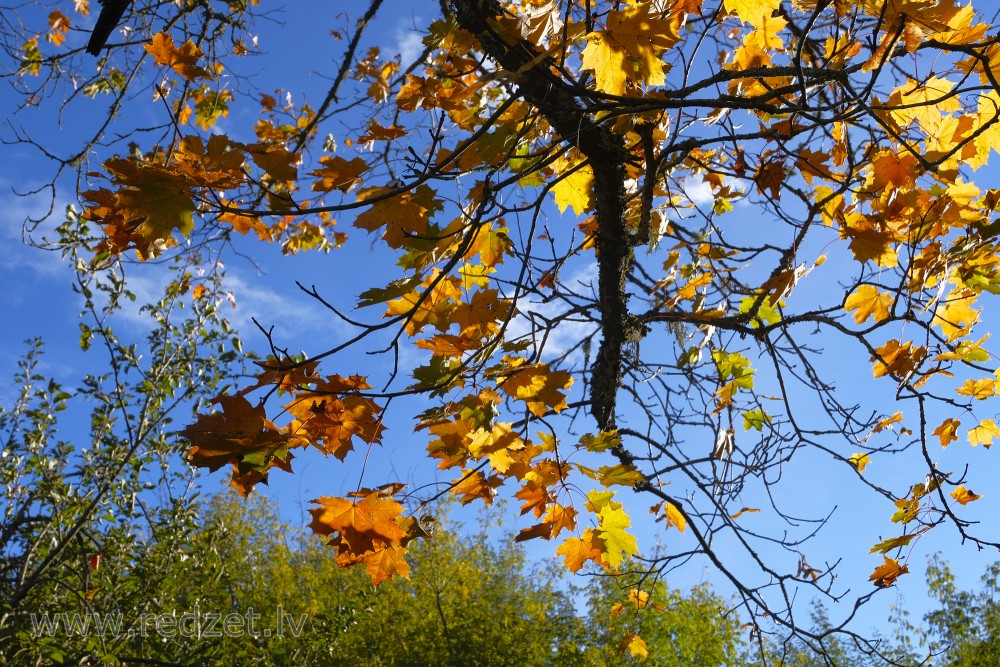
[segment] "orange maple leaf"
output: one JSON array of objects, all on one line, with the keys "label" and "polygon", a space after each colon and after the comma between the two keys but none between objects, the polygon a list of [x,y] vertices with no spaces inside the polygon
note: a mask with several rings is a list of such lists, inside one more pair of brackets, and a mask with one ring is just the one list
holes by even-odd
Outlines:
[{"label": "orange maple leaf", "polygon": [[976,494],[967,489],[964,485],[960,485],[949,495],[963,506],[970,502],[977,500],[982,497],[980,494]]},{"label": "orange maple leaf", "polygon": [[200,48],[188,39],[180,47],[176,47],[172,37],[164,33],[158,33],[153,36],[150,44],[144,46],[145,50],[150,53],[158,64],[170,67],[181,76],[190,81],[200,78],[213,78],[211,72],[195,64],[204,55]]},{"label": "orange maple leaf", "polygon": [[780,200],[780,196],[784,182],[786,178],[786,168],[784,162],[780,160],[773,160],[760,164],[753,178],[757,186],[757,190],[762,194],[769,190],[772,198],[776,201]]},{"label": "orange maple leaf", "polygon": [[934,430],[931,434],[939,437],[942,447],[946,447],[952,442],[958,440],[957,434],[957,430],[960,425],[960,421],[948,418]]},{"label": "orange maple leaf", "polygon": [[475,470],[463,470],[463,476],[452,482],[451,493],[458,496],[462,505],[466,505],[480,498],[487,505],[491,504],[497,493],[496,489],[503,484],[503,479],[497,476],[485,477],[481,471]]},{"label": "orange maple leaf", "polygon": [[521,530],[515,538],[515,543],[537,538],[550,539],[564,530],[573,530],[577,524],[575,519],[577,512],[573,507],[564,507],[555,502],[548,506],[543,522]]},{"label": "orange maple leaf", "polygon": [[403,557],[408,550],[404,547],[394,544],[389,544],[376,549],[366,554],[359,562],[364,564],[374,586],[389,580],[394,574],[409,580],[409,566]]},{"label": "orange maple leaf", "polygon": [[584,565],[588,561],[603,565],[603,556],[604,548],[603,541],[593,530],[588,528],[584,532],[582,537],[569,537],[557,549],[556,553],[565,556],[564,565],[572,572],[577,573]]},{"label": "orange maple leaf", "polygon": [[904,153],[898,154],[893,151],[885,151],[872,160],[871,185],[877,192],[889,188],[909,188],[915,186],[915,178],[919,172],[916,159],[911,153]]},{"label": "orange maple leaf", "polygon": [[173,156],[180,172],[184,174],[191,185],[216,189],[233,189],[245,182],[246,178],[243,168],[246,158],[243,145],[229,140],[227,136],[213,134],[206,145],[201,137],[194,135],[183,138]]},{"label": "orange maple leaf", "polygon": [[926,348],[912,345],[912,342],[901,343],[897,339],[890,340],[883,346],[876,348],[876,355],[871,356],[876,363],[873,368],[874,378],[890,375],[899,379],[905,379],[917,370],[926,355]]},{"label": "orange maple leaf", "polygon": [[265,371],[257,375],[257,384],[240,391],[244,394],[266,385],[273,384],[277,386],[279,393],[291,393],[316,382],[318,362],[297,363],[286,357],[282,359],[271,358],[263,361],[254,362]]},{"label": "orange maple leaf", "polygon": [[297,419],[288,428],[289,432],[303,436],[326,453],[333,454],[342,461],[352,448],[352,438],[356,437],[369,444],[379,443],[385,428],[380,417],[382,408],[373,401],[355,392],[370,388],[361,376],[346,378],[335,374],[321,381],[313,380],[314,389],[296,392],[294,399],[284,407]]},{"label": "orange maple leaf", "polygon": [[356,227],[372,232],[383,229],[382,237],[389,246],[396,249],[403,247],[407,241],[417,236],[426,236],[430,219],[434,213],[443,209],[442,201],[436,197],[436,192],[424,183],[409,191],[378,199],[394,192],[391,188],[378,187],[359,190],[358,201],[374,200],[368,209],[357,216],[353,222]]},{"label": "orange maple leaf", "polygon": [[891,586],[896,580],[900,576],[909,572],[907,564],[900,565],[898,560],[884,557],[884,563],[875,569],[869,579],[877,586],[883,588]]},{"label": "orange maple leaf", "polygon": [[48,23],[50,28],[50,32],[47,36],[48,40],[55,45],[59,46],[64,43],[67,34],[70,28],[71,23],[68,17],[58,11],[52,11],[48,17]]},{"label": "orange maple leaf", "polygon": [[295,183],[298,179],[298,172],[297,165],[301,158],[297,153],[290,152],[283,144],[272,142],[250,144],[246,148],[255,163],[276,183],[283,186],[288,186]]},{"label": "orange maple leaf", "polygon": [[546,510],[547,505],[554,500],[545,487],[531,482],[530,482],[515,493],[515,497],[525,502],[521,506],[521,515],[525,514],[530,511],[533,511],[536,517],[541,517]]},{"label": "orange maple leaf", "polygon": [[321,168],[310,173],[318,179],[312,186],[312,191],[327,192],[335,190],[346,192],[361,183],[361,175],[370,168],[362,158],[355,158],[349,161],[337,156],[325,156],[320,158]]},{"label": "orange maple leaf", "polygon": [[394,500],[380,497],[375,490],[365,498],[352,500],[336,497],[323,497],[310,501],[320,506],[309,510],[313,517],[310,527],[314,533],[324,536],[333,536],[343,552],[356,556],[397,544],[408,536],[396,521],[404,508]]}]

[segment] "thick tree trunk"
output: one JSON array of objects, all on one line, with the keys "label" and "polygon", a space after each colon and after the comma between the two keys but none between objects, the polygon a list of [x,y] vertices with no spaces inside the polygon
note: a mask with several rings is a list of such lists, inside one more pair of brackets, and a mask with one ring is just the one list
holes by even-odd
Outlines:
[{"label": "thick tree trunk", "polygon": [[621,137],[597,122],[566,83],[554,75],[545,60],[538,62],[540,52],[535,45],[523,40],[511,44],[491,28],[489,20],[503,11],[497,3],[472,0],[452,0],[459,26],[477,36],[486,54],[511,75],[521,96],[538,110],[562,139],[579,150],[588,160],[594,174],[594,210],[598,225],[597,254],[599,268],[598,287],[602,340],[591,370],[590,385],[590,410],[601,430],[615,429],[615,408],[622,371],[622,353],[630,320],[626,302],[625,283],[633,261],[634,240],[629,235],[626,224],[625,164],[629,154]]}]

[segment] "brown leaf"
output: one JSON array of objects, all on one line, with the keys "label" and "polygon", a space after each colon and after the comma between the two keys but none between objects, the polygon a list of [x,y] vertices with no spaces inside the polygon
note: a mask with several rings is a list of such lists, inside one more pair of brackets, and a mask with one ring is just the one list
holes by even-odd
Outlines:
[{"label": "brown leaf", "polygon": [[195,423],[182,430],[179,434],[191,443],[186,456],[189,464],[214,471],[227,464],[233,464],[233,485],[245,498],[256,483],[266,482],[270,469],[277,467],[291,473],[289,448],[307,445],[303,439],[278,429],[265,416],[263,406],[253,407],[243,396],[221,396],[215,400],[223,409],[222,413],[201,414]]}]

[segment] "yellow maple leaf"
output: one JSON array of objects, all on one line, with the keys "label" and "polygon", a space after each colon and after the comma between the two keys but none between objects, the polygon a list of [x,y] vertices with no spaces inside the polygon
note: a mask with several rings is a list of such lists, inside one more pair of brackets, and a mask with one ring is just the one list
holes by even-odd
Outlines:
[{"label": "yellow maple leaf", "polygon": [[915,121],[926,132],[930,133],[937,129],[944,114],[950,114],[959,110],[961,105],[957,97],[951,94],[955,84],[947,79],[932,76],[925,81],[919,82],[909,79],[895,90],[889,98],[889,103],[893,108],[891,116],[902,128]]},{"label": "yellow maple leaf", "polygon": [[612,509],[619,509],[622,507],[621,503],[613,500],[615,493],[609,490],[604,491],[593,490],[587,493],[587,501],[585,505],[586,509],[596,514],[600,512],[603,508],[608,507]]},{"label": "yellow maple leaf", "polygon": [[893,301],[892,295],[887,293],[881,293],[875,286],[865,284],[859,286],[846,300],[844,306],[845,310],[855,311],[853,317],[858,324],[864,323],[870,316],[876,323],[888,318]]},{"label": "yellow maple leaf", "polygon": [[987,448],[991,447],[992,443],[994,437],[1000,437],[1000,430],[993,419],[984,419],[975,428],[968,430],[968,440],[973,447],[982,444]]},{"label": "yellow maple leaf", "polygon": [[978,111],[976,120],[979,127],[974,141],[977,155],[967,161],[973,169],[977,169],[987,163],[992,151],[1000,153],[1000,122],[995,122],[1000,114],[1000,96],[995,90],[990,90],[986,94],[979,96]]},{"label": "yellow maple leaf", "polygon": [[[584,164],[572,172],[560,177],[551,187],[557,205],[562,213],[568,208],[572,208],[575,215],[580,216],[593,208],[593,186],[594,174],[590,165]],[[572,166],[564,162],[562,164],[568,169]]]},{"label": "yellow maple leaf", "polygon": [[750,24],[756,28],[760,28],[765,21],[770,18],[774,11],[779,8],[781,0],[724,0],[723,4],[728,13],[735,13],[745,23]]},{"label": "yellow maple leaf", "polygon": [[581,65],[582,69],[594,71],[596,76],[596,88],[601,91],[617,95],[623,94],[625,90],[626,76],[625,65],[626,53],[609,37],[601,32],[596,32],[587,35],[588,45],[583,51]]},{"label": "yellow maple leaf", "polygon": [[682,533],[686,530],[686,519],[677,507],[671,503],[667,502],[666,505],[666,509],[665,514],[667,527],[674,525]]},{"label": "yellow maple leaf", "polygon": [[630,603],[634,604],[636,608],[640,610],[646,607],[649,603],[649,596],[648,592],[637,589],[631,589],[628,598]]},{"label": "yellow maple leaf", "polygon": [[845,33],[837,39],[831,36],[827,38],[824,44],[825,51],[824,56],[827,60],[827,66],[831,69],[842,69],[848,60],[858,54],[861,50],[861,44],[854,40],[851,34]]},{"label": "yellow maple leaf", "polygon": [[964,289],[951,292],[946,299],[939,303],[932,321],[932,326],[939,326],[950,342],[969,333],[974,325],[979,321],[980,311],[971,307],[976,303],[977,298],[975,293],[970,290]]},{"label": "yellow maple leaf", "polygon": [[787,21],[779,16],[772,16],[773,10],[765,8],[763,15],[757,19],[750,22],[756,27],[744,40],[743,45],[757,48],[763,51],[780,51],[785,46],[780,33],[787,25]]},{"label": "yellow maple leaf", "polygon": [[500,383],[500,389],[513,398],[524,401],[531,412],[537,416],[542,417],[550,410],[558,412],[567,407],[566,396],[561,392],[573,384],[573,378],[568,372],[551,370],[548,364],[541,363],[521,366],[507,373]]},{"label": "yellow maple leaf", "polygon": [[978,380],[969,379],[960,387],[956,390],[958,394],[969,396],[977,400],[983,400],[997,394],[996,380],[993,378],[983,378]]},{"label": "yellow maple leaf", "polygon": [[645,476],[632,465],[619,463],[613,466],[603,466],[599,468],[596,474],[596,478],[606,487],[614,485],[632,486],[637,483],[645,480]]},{"label": "yellow maple leaf", "polygon": [[627,650],[631,656],[645,660],[648,656],[648,647],[645,641],[635,632],[631,632],[623,638],[619,645],[619,653],[623,653]]},{"label": "yellow maple leaf", "polygon": [[917,532],[893,538],[887,539],[877,544],[870,549],[869,553],[880,553],[884,555],[889,551],[910,544],[908,543],[924,531]]},{"label": "yellow maple leaf", "polygon": [[[902,413],[898,411],[891,416],[883,419],[872,428],[872,433],[878,433],[887,429],[892,429],[894,424],[904,421]],[[908,432],[908,428],[903,430]]]},{"label": "yellow maple leaf", "polygon": [[956,360],[978,362],[984,362],[988,360],[990,356],[988,352],[982,348],[982,344],[991,336],[988,333],[976,341],[962,341],[956,346],[954,350],[939,354],[934,361],[943,360]]},{"label": "yellow maple leaf", "polygon": [[897,509],[890,518],[891,522],[906,524],[916,518],[920,509],[919,504],[919,498],[903,498],[893,502]]},{"label": "yellow maple leaf", "polygon": [[859,473],[863,472],[866,467],[870,462],[869,456],[865,453],[856,453],[849,457],[849,461],[856,469]]},{"label": "yellow maple leaf", "polygon": [[622,561],[624,556],[631,556],[637,553],[638,549],[635,537],[625,531],[630,525],[630,517],[620,506],[616,508],[609,505],[604,507],[598,512],[599,524],[597,532],[604,542],[603,556],[608,565],[616,569]]},{"label": "yellow maple leaf", "polygon": [[665,82],[664,65],[660,57],[663,52],[678,41],[677,22],[659,18],[660,13],[651,2],[631,3],[621,11],[613,10],[608,14],[604,30],[590,33],[586,36],[588,43],[583,52],[581,64],[582,69],[594,71],[598,90],[616,95],[625,94],[627,81],[645,85],[661,85]]},{"label": "yellow maple leaf", "polygon": [[480,229],[470,246],[466,256],[478,255],[481,263],[488,267],[494,267],[498,264],[503,263],[504,255],[511,251],[513,245],[508,235],[509,229],[504,227]]}]

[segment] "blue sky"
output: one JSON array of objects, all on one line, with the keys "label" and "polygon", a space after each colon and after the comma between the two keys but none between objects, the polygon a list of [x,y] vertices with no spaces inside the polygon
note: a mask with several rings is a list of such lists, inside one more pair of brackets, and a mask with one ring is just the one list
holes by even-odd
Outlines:
[{"label": "blue sky", "polygon": [[[249,349],[264,351],[264,338],[252,327],[252,317],[275,327],[275,336],[293,351],[324,349],[348,330],[295,287],[296,281],[316,286],[323,295],[350,312],[354,293],[380,283],[370,268],[385,257],[362,231],[353,231],[347,246],[329,253],[283,257],[275,248],[241,240],[236,249],[253,257],[253,262],[234,253],[225,259],[236,307],[225,306]],[[43,214],[50,205],[44,194],[32,198],[16,195],[44,184],[50,167],[38,154],[21,147],[4,146],[6,159],[0,166],[0,198],[5,216],[0,231],[9,250],[0,272],[9,289],[0,291],[0,309],[7,315],[6,344],[0,354],[0,374],[11,376],[23,339],[43,335],[49,351],[44,369],[71,384],[88,362],[77,350],[79,300],[69,289],[71,274],[56,254],[23,246],[20,241],[23,220]],[[815,455],[798,458],[784,471],[789,481],[778,487],[783,500],[809,519],[837,508],[828,527],[802,550],[814,567],[822,567],[823,557],[843,557],[835,590],[868,591],[867,575],[879,561],[866,550],[880,539],[898,535],[898,527],[888,521],[892,505],[870,493],[853,494],[859,487],[845,470],[817,471],[829,462]],[[422,408],[420,403],[394,403],[385,441],[367,460],[359,450],[344,467],[310,452],[295,459],[295,476],[274,472],[269,486],[260,490],[275,499],[287,519],[304,520],[307,501],[322,495],[341,493],[356,486],[363,467],[365,485],[397,480],[416,485],[449,481],[455,475],[435,472],[423,454],[424,435],[413,433],[407,417]],[[327,81],[345,46],[329,36],[330,25],[346,25],[327,4],[309,0],[277,12],[274,21],[293,20],[304,14],[323,18],[309,22],[295,21],[296,30],[274,29],[275,24],[261,21],[259,45],[265,55],[238,66],[254,73],[253,84],[262,90],[289,89],[295,102],[319,103]],[[870,605],[862,622],[881,623],[890,604],[903,604],[917,611],[925,604],[922,575],[926,555],[943,550],[961,587],[975,587],[980,573],[995,555],[960,547],[954,530],[945,526],[918,542],[910,565],[913,573]],[[6,87],[0,90],[0,113],[45,137],[46,143],[70,151],[81,130],[101,121],[105,104],[78,104],[59,121],[53,109],[45,107],[11,116],[22,100]],[[964,517],[990,522],[1000,508],[1000,494],[993,495],[991,485],[998,472],[994,454],[961,441],[935,453],[952,471],[971,464],[969,488],[986,496],[963,511]],[[891,415],[895,399],[890,385],[873,385],[868,357],[826,340],[826,368],[844,386]],[[426,18],[414,12],[412,3],[396,3],[371,36],[387,52],[416,53]],[[920,467],[912,454],[901,457],[875,457],[865,474],[902,492]],[[816,269],[789,300],[830,298],[843,258],[834,252],[828,263]],[[652,524],[644,513],[651,500],[627,500],[628,491],[620,490],[618,496],[630,511],[641,547],[655,546],[663,524]],[[155,294],[166,274],[154,265],[129,266],[130,287],[141,296]],[[242,140],[258,112],[254,104],[239,105],[215,130]],[[700,562],[670,576],[673,586],[708,580],[725,594],[729,588]],[[356,355],[339,360],[337,373],[372,372],[388,360]],[[57,213],[73,200],[73,181],[64,177],[54,202]],[[978,332],[993,331],[1000,321],[991,298]],[[534,541],[527,546],[534,558],[552,558],[555,544]],[[125,313],[120,326],[138,337],[143,332],[141,318]],[[584,285],[594,274],[593,264],[579,263],[572,278]],[[691,544],[690,536],[671,531],[664,536],[666,546]],[[205,479],[206,489],[222,487],[225,476],[221,472]],[[136,113],[156,118],[156,105],[135,104]],[[762,496],[748,492],[744,503],[752,508],[768,502]],[[980,407],[981,417],[992,417],[997,411],[992,398]],[[508,525],[510,534],[532,523],[529,517]],[[830,604],[834,621],[849,611]],[[795,554],[784,554],[789,571],[795,571]],[[750,565],[737,563],[736,569],[753,577]],[[571,341],[582,328],[559,333]],[[286,53],[295,53],[295,68],[289,68]],[[563,221],[554,208],[548,214],[552,222]],[[343,219],[340,227],[349,232],[350,219]],[[760,515],[746,515],[747,523],[761,519]],[[748,217],[748,226],[766,223]],[[374,320],[378,311],[360,314]],[[989,172],[977,175],[996,180]],[[712,443],[693,443],[710,449]]]}]

